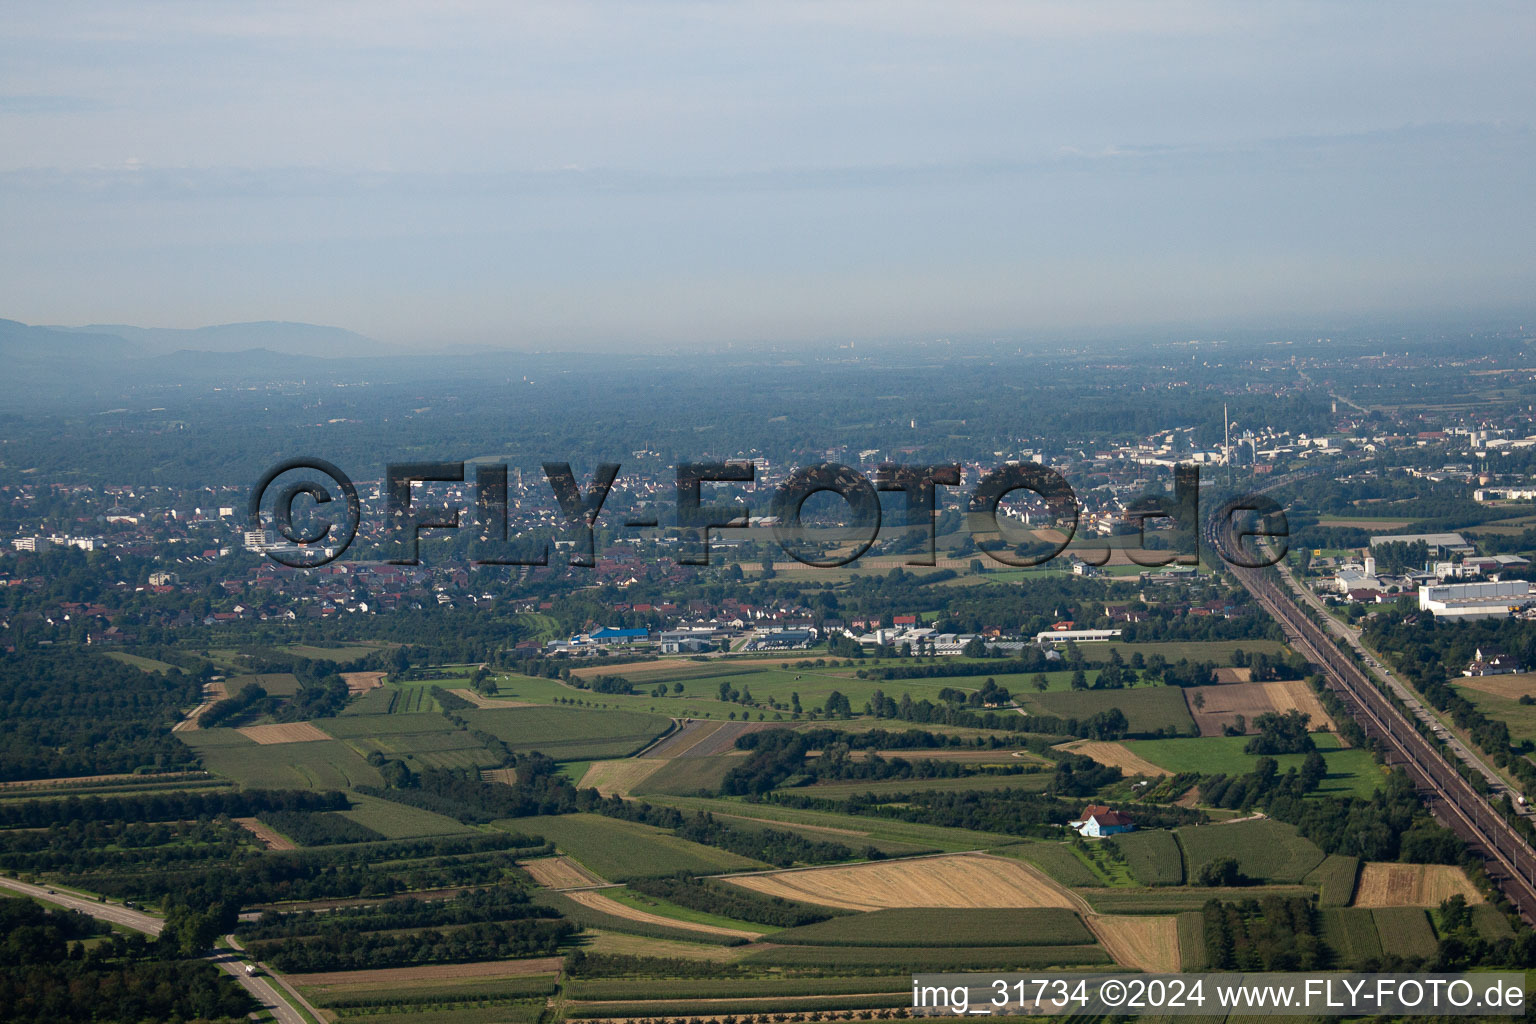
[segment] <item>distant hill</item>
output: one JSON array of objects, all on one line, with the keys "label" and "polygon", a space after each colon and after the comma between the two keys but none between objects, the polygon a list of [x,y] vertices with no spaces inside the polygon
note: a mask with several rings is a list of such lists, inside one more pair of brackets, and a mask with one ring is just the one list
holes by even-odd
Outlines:
[{"label": "distant hill", "polygon": [[96,325],[50,328],[57,331],[80,335],[108,335],[120,338],[132,345],[133,355],[154,356],[184,351],[219,353],[231,353],[260,349],[284,355],[324,358],[352,358],[396,354],[371,338],[341,328],[295,322],[262,321],[209,326],[189,329],[139,327],[130,325]]},{"label": "distant hill", "polygon": [[85,329],[66,331],[53,328],[29,325],[8,319],[0,319],[0,352],[9,362],[30,365],[63,364],[66,360],[84,358],[99,360],[118,360],[135,354],[133,346],[122,337],[106,330],[96,331]]}]

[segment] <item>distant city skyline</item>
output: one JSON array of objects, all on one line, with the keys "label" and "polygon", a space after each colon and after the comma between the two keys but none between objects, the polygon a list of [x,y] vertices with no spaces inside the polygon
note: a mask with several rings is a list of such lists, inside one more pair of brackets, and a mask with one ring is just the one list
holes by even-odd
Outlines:
[{"label": "distant city skyline", "polygon": [[645,0],[633,4],[263,5],[32,5],[8,11],[0,62],[0,316],[37,324],[115,323],[178,328],[267,319],[338,325],[401,348],[673,349],[775,342],[1026,334],[1071,329],[1514,311],[1536,295],[1535,82],[1529,59],[1536,9],[1521,3],[1367,5],[1170,3],[798,3],[731,5]]}]

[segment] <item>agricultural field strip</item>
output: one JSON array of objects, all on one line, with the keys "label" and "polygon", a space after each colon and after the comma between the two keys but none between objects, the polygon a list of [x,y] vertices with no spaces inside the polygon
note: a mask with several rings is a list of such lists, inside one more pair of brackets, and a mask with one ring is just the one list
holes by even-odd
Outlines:
[{"label": "agricultural field strip", "polygon": [[888,819],[749,803],[719,798],[682,797],[663,794],[647,795],[648,802],[685,810],[699,810],[753,819],[771,827],[775,825],[799,825],[849,829],[870,837],[934,848],[947,852],[970,852],[1019,843],[1019,837],[973,830],[918,824]]},{"label": "agricultural field strip", "polygon": [[762,932],[711,925],[676,917],[671,917],[645,911],[614,899],[602,892],[592,889],[564,890],[568,898],[590,909],[636,922],[709,934],[754,940],[762,936]]}]

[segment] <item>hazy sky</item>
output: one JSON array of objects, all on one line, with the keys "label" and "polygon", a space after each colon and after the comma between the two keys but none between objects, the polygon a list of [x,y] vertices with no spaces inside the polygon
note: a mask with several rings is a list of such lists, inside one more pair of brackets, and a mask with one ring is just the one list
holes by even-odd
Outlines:
[{"label": "hazy sky", "polygon": [[1536,297],[1536,3],[1157,2],[847,2],[836,0],[393,4],[8,3],[0,36],[0,316],[38,323],[129,322],[163,327],[270,318],[338,324],[396,343],[601,347],[1040,331],[1054,326],[1230,321],[1360,312],[1510,309]]}]

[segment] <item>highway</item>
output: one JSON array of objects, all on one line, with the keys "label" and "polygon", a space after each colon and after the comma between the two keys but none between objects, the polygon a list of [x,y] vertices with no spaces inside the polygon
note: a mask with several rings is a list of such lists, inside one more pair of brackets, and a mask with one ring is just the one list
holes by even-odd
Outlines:
[{"label": "highway", "polygon": [[[153,936],[158,936],[164,927],[163,919],[111,902],[104,902],[47,886],[39,886],[0,876],[0,887],[41,901],[81,912],[95,918]],[[245,970],[246,960],[237,952],[224,950],[211,952],[204,957],[235,978],[248,993],[281,1024],[309,1024],[310,1019],[293,1006],[267,975],[249,976]],[[233,937],[226,937],[226,941],[233,944]]]},{"label": "highway", "polygon": [[[1365,731],[1385,744],[1392,756],[1427,797],[1431,810],[1484,856],[1489,874],[1527,921],[1536,924],[1536,854],[1486,798],[1475,789],[1352,659],[1340,652],[1323,628],[1312,620],[1273,576],[1262,570],[1241,568],[1226,557],[1235,545],[1213,519],[1205,522],[1204,539],[1226,560],[1226,568],[1280,624],[1290,644],[1321,669],[1330,687],[1343,699]],[[1386,682],[1396,696],[1407,689],[1394,679]],[[1408,706],[1426,712],[1410,690]],[[1488,771],[1474,756],[1471,762],[1481,774]],[[1472,754],[1463,747],[1457,756]]]}]

